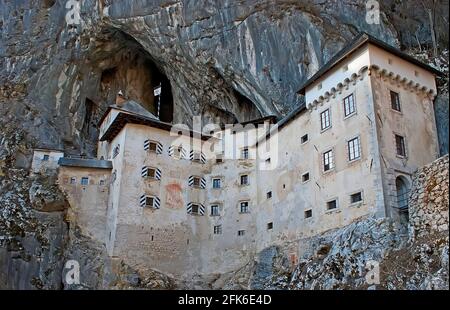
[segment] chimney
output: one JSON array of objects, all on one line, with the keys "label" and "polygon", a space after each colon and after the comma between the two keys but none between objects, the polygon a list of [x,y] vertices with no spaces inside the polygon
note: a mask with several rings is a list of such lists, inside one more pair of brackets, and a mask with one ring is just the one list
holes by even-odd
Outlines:
[{"label": "chimney", "polygon": [[123,104],[126,100],[125,96],[123,94],[122,90],[119,90],[119,91],[116,97],[116,101],[115,104],[120,107],[120,106],[124,105]]}]

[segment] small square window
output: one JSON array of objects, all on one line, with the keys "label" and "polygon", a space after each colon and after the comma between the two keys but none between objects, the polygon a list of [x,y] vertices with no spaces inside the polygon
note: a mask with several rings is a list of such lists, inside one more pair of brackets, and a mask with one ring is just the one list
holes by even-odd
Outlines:
[{"label": "small square window", "polygon": [[76,184],[76,178],[75,177],[71,177],[70,180],[70,184]]},{"label": "small square window", "polygon": [[49,161],[49,155],[44,155],[42,160],[45,161]]},{"label": "small square window", "polygon": [[306,174],[305,172],[302,176],[302,182],[304,183],[310,180],[310,175],[308,171]]},{"label": "small square window", "polygon": [[150,178],[155,178],[156,176],[156,169],[152,168],[147,168],[147,177]]},{"label": "small square window", "polygon": [[211,216],[219,216],[220,214],[219,205],[217,204],[213,205],[211,205]]},{"label": "small square window", "polygon": [[267,230],[272,230],[273,228],[273,222],[271,222],[267,224]]},{"label": "small square window", "polygon": [[336,199],[334,200],[328,201],[327,204],[327,210],[332,210],[337,208],[337,201]]},{"label": "small square window", "polygon": [[362,202],[363,198],[362,197],[362,192],[358,192],[358,193],[351,194],[350,196],[350,200],[351,204]]},{"label": "small square window", "polygon": [[245,234],[245,230],[238,230],[238,236],[244,236]]},{"label": "small square window", "polygon": [[213,181],[213,187],[214,189],[218,189],[221,188],[221,179],[219,178],[214,178]]},{"label": "small square window", "polygon": [[267,195],[267,199],[271,199],[272,197],[272,191],[268,191],[270,192],[267,192],[266,197]]},{"label": "small square window", "polygon": [[214,234],[222,234],[222,225],[217,225],[215,226],[214,227]]},{"label": "small square window", "polygon": [[309,210],[305,210],[304,215],[305,218],[311,218],[312,216],[312,211],[310,208]]},{"label": "small square window", "polygon": [[223,163],[223,156],[222,155],[218,155],[216,158],[216,163]]},{"label": "small square window", "polygon": [[200,177],[194,177],[193,180],[193,186],[196,187],[200,187],[201,179]]},{"label": "small square window", "polygon": [[89,178],[87,177],[82,177],[81,180],[81,185],[88,185],[89,183]]},{"label": "small square window", "polygon": [[302,136],[301,139],[301,144],[302,144],[306,143],[309,139],[308,134],[306,134]]},{"label": "small square window", "polygon": [[153,207],[154,205],[154,197],[146,197],[145,204],[146,207]]},{"label": "small square window", "polygon": [[240,203],[240,213],[249,213],[249,203],[248,201],[244,201]]},{"label": "small square window", "polygon": [[199,209],[200,211],[200,206],[197,204],[192,204],[191,207],[191,214],[197,215],[200,214]]},{"label": "small square window", "polygon": [[99,185],[103,186],[104,184],[105,186],[105,181],[104,180],[100,180],[99,183]]},{"label": "small square window", "polygon": [[249,185],[249,176],[247,175],[241,175],[240,180],[240,184],[243,185]]}]

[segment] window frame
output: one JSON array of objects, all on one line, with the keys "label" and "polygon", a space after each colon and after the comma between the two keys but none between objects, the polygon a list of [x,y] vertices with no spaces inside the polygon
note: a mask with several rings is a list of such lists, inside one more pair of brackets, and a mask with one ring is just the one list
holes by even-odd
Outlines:
[{"label": "window frame", "polygon": [[216,235],[221,235],[222,233],[222,225],[220,224],[218,225],[214,225],[213,228],[213,234]]},{"label": "window frame", "polygon": [[[350,94],[344,98],[342,102],[343,102],[344,114],[344,119],[346,119],[356,114],[357,112],[356,104],[355,95],[356,94],[352,93]],[[348,114],[345,112],[347,112],[346,105],[346,99],[350,98],[351,97],[352,99],[352,103],[353,111]],[[350,109],[349,110],[350,112]]]},{"label": "window frame", "polygon": [[42,161],[49,161],[50,159],[50,155],[48,154],[44,154],[42,158]]},{"label": "window frame", "polygon": [[240,230],[238,230],[238,236],[240,237],[245,236],[245,233],[246,231],[242,229]]},{"label": "window frame", "polygon": [[[349,195],[349,202],[350,206],[360,205],[364,203],[364,191],[362,190],[356,190],[358,191],[351,192]],[[352,202],[352,196],[358,194],[360,194],[361,198],[361,200],[354,202]]]},{"label": "window frame", "polygon": [[[218,203],[214,203],[210,205],[210,216],[211,216],[215,217],[220,216],[220,204]],[[217,213],[214,213],[213,210],[217,210]]]},{"label": "window frame", "polygon": [[[400,93],[395,91],[391,89],[389,89],[390,106],[391,110],[392,110],[398,113],[402,113],[402,107]],[[392,94],[396,94],[398,100],[397,105],[398,103],[398,109],[396,108],[394,108],[392,100]]]},{"label": "window frame", "polygon": [[241,148],[241,150],[240,159],[245,160],[251,159],[250,158],[250,151],[249,147],[245,147]]},{"label": "window frame", "polygon": [[[396,157],[401,158],[403,159],[408,157],[408,153],[407,149],[406,138],[405,136],[394,132],[394,144],[396,153]],[[397,137],[399,137],[401,138],[403,154],[399,154],[398,152]]]},{"label": "window frame", "polygon": [[[350,163],[361,159],[362,157],[362,153],[361,140],[360,135],[358,135],[346,140],[347,144],[347,161]],[[357,140],[357,147],[359,156],[352,159],[351,157],[350,144],[350,143],[355,140]],[[353,147],[355,146],[353,143]],[[356,150],[355,147],[354,150]]]},{"label": "window frame", "polygon": [[[249,174],[242,174],[239,176],[240,182],[240,186],[249,186],[250,184],[250,179]],[[246,177],[246,181],[247,179],[246,183],[242,183],[243,177]]]},{"label": "window frame", "polygon": [[[250,213],[249,206],[250,208],[250,201],[248,200],[243,200],[239,202],[239,213],[242,214],[246,214]],[[243,204],[246,204],[244,207]]]},{"label": "window frame", "polygon": [[[324,173],[328,173],[334,170],[336,166],[335,159],[334,148],[331,148],[326,150],[321,153],[321,158],[322,172]],[[331,151],[331,161],[328,165],[332,164],[332,167],[331,167],[326,170],[325,169],[325,154],[330,153]],[[329,156],[328,159],[330,158]]]},{"label": "window frame", "polygon": [[[89,185],[89,177],[82,177],[80,180],[80,185],[86,186]],[[84,183],[85,180],[87,183]]]},{"label": "window frame", "polygon": [[[326,201],[326,213],[327,213],[335,211],[339,209],[339,201],[337,197],[335,198],[333,198]],[[333,202],[334,200],[335,202],[336,207],[335,208],[331,208],[330,210],[329,206],[329,203]]]},{"label": "window frame", "polygon": [[[212,180],[212,189],[221,189],[222,187],[222,178],[218,177],[213,177]],[[217,180],[219,185],[217,188],[215,185]]]},{"label": "window frame", "polygon": [[[319,113],[320,126],[321,130],[320,132],[322,133],[331,128],[332,127],[331,114],[331,109],[330,107],[326,109]],[[327,112],[328,116],[328,125],[327,127],[323,127],[322,116],[322,115]],[[325,121],[326,123],[326,119],[325,117]]]}]

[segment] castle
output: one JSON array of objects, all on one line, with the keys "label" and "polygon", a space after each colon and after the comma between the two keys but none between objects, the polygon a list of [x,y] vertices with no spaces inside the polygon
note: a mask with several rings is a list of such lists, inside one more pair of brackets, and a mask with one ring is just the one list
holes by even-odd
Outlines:
[{"label": "castle", "polygon": [[289,241],[293,244],[290,257],[295,264],[300,249],[295,246],[297,240],[313,236],[331,229],[342,227],[360,218],[371,216],[396,218],[400,221],[407,220],[408,194],[412,173],[418,168],[435,160],[439,155],[433,103],[437,91],[435,80],[438,71],[366,34],[362,34],[334,57],[302,86],[298,93],[305,96],[305,103],[277,122],[274,116],[230,126],[206,125],[197,129],[165,123],[133,101],[123,99],[109,107],[101,121],[97,159],[65,157],[62,151],[36,149],[32,169],[37,172],[47,165],[59,167],[59,187],[66,193],[70,203],[69,220],[74,220],[84,232],[105,245],[110,256],[119,259],[136,268],[152,268],[177,277],[189,277],[195,274],[215,274],[238,270],[264,248]]}]

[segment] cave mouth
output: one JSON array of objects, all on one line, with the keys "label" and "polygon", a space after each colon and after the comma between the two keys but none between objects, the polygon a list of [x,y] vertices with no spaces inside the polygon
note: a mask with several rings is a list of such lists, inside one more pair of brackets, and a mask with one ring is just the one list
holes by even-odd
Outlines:
[{"label": "cave mouth", "polygon": [[[108,32],[108,39],[101,42],[94,53],[93,56],[100,55],[97,61],[101,72],[100,77],[99,97],[109,105],[114,103],[116,95],[121,90],[127,99],[136,101],[148,111],[159,117],[160,120],[166,122],[172,122],[174,109],[171,85],[170,81],[163,71],[157,64],[152,57],[139,42],[129,35],[119,30],[115,30]],[[155,97],[154,89],[161,86],[161,94]]]}]

